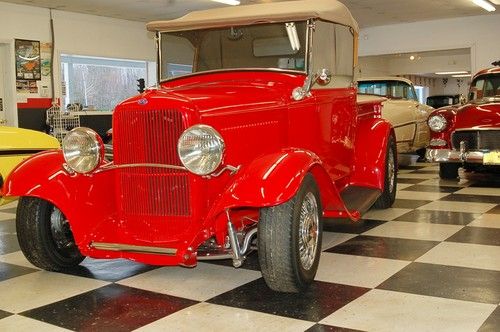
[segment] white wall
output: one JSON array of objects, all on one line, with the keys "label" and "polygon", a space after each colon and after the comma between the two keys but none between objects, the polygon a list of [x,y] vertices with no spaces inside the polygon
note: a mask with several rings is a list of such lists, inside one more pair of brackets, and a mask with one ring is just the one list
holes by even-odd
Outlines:
[{"label": "white wall", "polygon": [[500,21],[500,14],[448,19],[374,27],[361,30],[359,49],[360,56],[413,52],[462,48],[471,47],[471,71],[475,72],[486,67],[491,67],[491,62],[500,60],[500,45],[499,41]]},{"label": "white wall", "polygon": [[[60,97],[60,87],[58,54],[63,53],[151,61],[156,60],[154,39],[152,34],[147,32],[144,23],[102,17],[54,10],[52,14],[54,22],[56,44],[55,49],[55,67],[56,97]],[[10,44],[11,62],[3,64],[14,69],[14,53],[13,49],[14,39],[26,39],[50,42],[50,18],[48,9],[13,4],[0,2],[0,43]],[[8,112],[17,114],[15,107],[15,101],[9,105],[4,105]],[[15,87],[15,74],[12,70],[12,86]],[[10,125],[17,125],[17,119],[15,123],[9,122]]]}]

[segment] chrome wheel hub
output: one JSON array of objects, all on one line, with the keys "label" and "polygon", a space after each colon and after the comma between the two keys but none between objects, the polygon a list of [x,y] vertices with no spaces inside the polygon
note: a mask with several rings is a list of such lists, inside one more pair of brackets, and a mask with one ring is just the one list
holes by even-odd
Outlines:
[{"label": "chrome wheel hub", "polygon": [[388,174],[389,186],[389,193],[393,193],[395,185],[396,170],[395,163],[394,153],[393,149],[389,149],[388,154],[389,152],[388,161],[388,165],[387,170]]},{"label": "chrome wheel hub", "polygon": [[315,195],[309,191],[304,198],[300,211],[299,230],[299,253],[301,265],[305,270],[309,270],[314,263],[316,257],[319,237],[319,225],[318,206]]},{"label": "chrome wheel hub", "polygon": [[58,249],[65,249],[70,247],[74,245],[74,241],[71,232],[68,221],[62,213],[58,208],[54,207],[50,215],[50,228],[53,240],[55,244]]}]

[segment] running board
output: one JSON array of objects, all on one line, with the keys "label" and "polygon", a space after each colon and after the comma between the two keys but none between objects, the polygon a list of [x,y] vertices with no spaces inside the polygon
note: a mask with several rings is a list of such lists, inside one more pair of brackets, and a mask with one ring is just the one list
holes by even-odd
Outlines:
[{"label": "running board", "polygon": [[92,242],[89,247],[100,250],[117,251],[121,251],[137,253],[154,254],[160,254],[164,255],[175,256],[177,252],[177,249],[171,248],[165,248],[146,246],[142,246],[122,244],[112,243]]},{"label": "running board", "polygon": [[349,186],[340,193],[341,197],[343,201],[347,208],[351,211],[358,211],[362,215],[370,209],[370,208],[381,194],[381,190],[369,188],[357,186]]}]

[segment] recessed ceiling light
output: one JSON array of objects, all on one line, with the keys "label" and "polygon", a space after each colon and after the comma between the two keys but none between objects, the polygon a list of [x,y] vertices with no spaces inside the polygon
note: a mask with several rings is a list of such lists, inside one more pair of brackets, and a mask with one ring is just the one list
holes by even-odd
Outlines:
[{"label": "recessed ceiling light", "polygon": [[238,0],[212,0],[212,1],[221,3],[229,5],[240,5],[240,1]]},{"label": "recessed ceiling light", "polygon": [[411,55],[410,58],[410,60],[413,60],[411,61],[415,60],[415,56]]},{"label": "recessed ceiling light", "polygon": [[488,11],[488,12],[492,12],[496,10],[496,9],[489,1],[485,0],[472,0],[472,2],[478,6],[479,6]]},{"label": "recessed ceiling light", "polygon": [[464,74],[468,74],[468,72],[466,71],[451,71],[449,72],[435,72],[435,74],[440,75],[451,75]]}]

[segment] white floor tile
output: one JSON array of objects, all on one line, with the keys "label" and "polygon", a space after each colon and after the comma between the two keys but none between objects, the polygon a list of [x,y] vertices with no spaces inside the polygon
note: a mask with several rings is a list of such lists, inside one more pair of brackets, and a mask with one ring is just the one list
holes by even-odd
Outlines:
[{"label": "white floor tile", "polygon": [[41,332],[49,332],[56,331],[54,332],[63,331],[72,331],[70,330],[64,329],[54,325],[46,323],[33,319],[16,315],[14,315],[0,320],[0,331],[32,332],[34,331]]},{"label": "white floor tile", "polygon": [[343,284],[362,287],[373,288],[377,286],[403,268],[412,262],[406,261],[378,258],[362,256],[348,255],[332,253],[322,253],[317,274],[315,279],[321,281]]},{"label": "white floor tile", "polygon": [[16,216],[15,214],[11,213],[1,212],[0,210],[0,221],[2,221],[15,220]]},{"label": "white floor tile", "polygon": [[303,331],[314,325],[314,322],[303,321],[295,319],[267,314],[253,311],[206,303],[200,303],[177,312],[171,315],[156,321],[135,331],[202,331],[204,326],[205,330],[225,332],[240,331]]},{"label": "white floor tile", "polygon": [[429,331],[452,332],[469,332],[476,331],[493,311],[497,307],[493,305],[455,300],[374,289],[338,310],[321,321],[321,323],[337,326],[368,331],[381,331],[388,332],[392,331],[419,332]]},{"label": "white floor tile", "polygon": [[11,264],[23,266],[38,269],[38,268],[33,265],[25,258],[24,254],[20,251],[15,252],[3,255],[0,255],[0,261],[3,262]]},{"label": "white floor tile", "polygon": [[417,262],[447,265],[483,269],[500,271],[500,247],[494,246],[449,242],[442,242],[432,249],[416,260]]},{"label": "white floor tile", "polygon": [[422,223],[398,221],[390,221],[365,232],[363,235],[377,236],[399,238],[435,241],[443,241],[464,227],[464,226],[441,224]]},{"label": "white floor tile", "polygon": [[39,271],[0,282],[0,293],[3,299],[9,299],[8,301],[0,300],[0,309],[10,312],[17,313],[61,300],[76,295],[101,287],[110,283],[103,281],[44,271]]},{"label": "white floor tile", "polygon": [[415,184],[398,183],[397,185],[397,189],[398,191],[412,186]]},{"label": "white floor tile", "polygon": [[496,228],[500,228],[500,215],[498,214],[482,214],[480,217],[475,219],[475,220],[468,224],[468,226],[481,227]]},{"label": "white floor tile", "polygon": [[478,213],[483,213],[488,211],[497,205],[496,204],[484,203],[459,202],[451,201],[435,201],[419,207],[418,210],[426,210],[449,211],[457,212]]},{"label": "white floor tile", "polygon": [[0,211],[6,209],[14,208],[17,207],[18,203],[18,200],[14,200],[16,201],[13,201],[4,205],[0,206]]},{"label": "white floor tile", "polygon": [[411,211],[411,209],[395,208],[390,208],[386,209],[374,209],[370,210],[361,217],[364,219],[387,220],[392,220]]},{"label": "white floor tile", "polygon": [[408,191],[398,191],[396,194],[396,198],[399,199],[403,199],[424,200],[436,200],[445,197],[449,195],[449,193],[430,192]]},{"label": "white floor tile", "polygon": [[469,187],[467,188],[461,189],[454,193],[460,194],[481,195],[496,196],[500,196],[500,188],[491,188],[473,187]]},{"label": "white floor tile", "polygon": [[357,234],[344,233],[328,232],[323,232],[322,243],[322,250],[327,249],[332,247],[349,240],[357,236]]},{"label": "white floor tile", "polygon": [[124,285],[156,292],[182,297],[199,301],[203,301],[225,292],[261,277],[261,272],[249,270],[204,263],[198,263],[197,267],[192,269],[180,267],[164,267],[129,278],[122,280],[118,283]]},{"label": "white floor tile", "polygon": [[429,179],[418,184],[423,185],[433,185],[438,186],[459,187],[466,187],[470,185],[471,184],[468,180],[464,179],[456,180],[444,180],[437,178],[433,179]]}]

